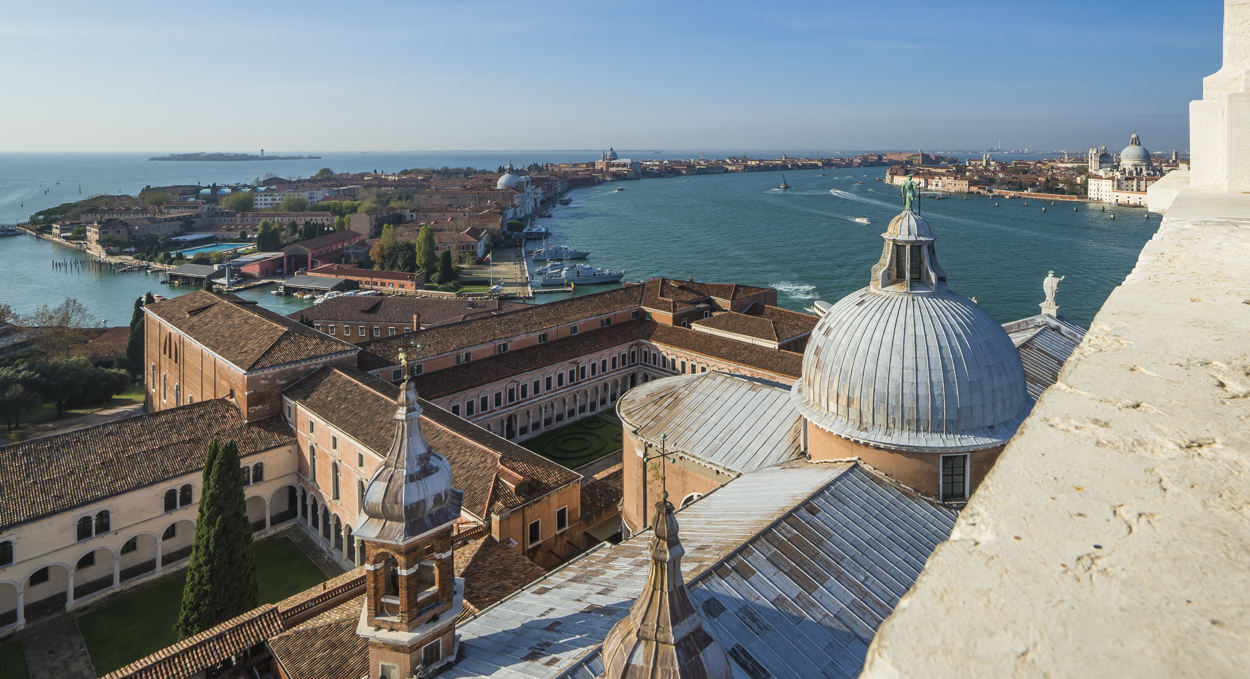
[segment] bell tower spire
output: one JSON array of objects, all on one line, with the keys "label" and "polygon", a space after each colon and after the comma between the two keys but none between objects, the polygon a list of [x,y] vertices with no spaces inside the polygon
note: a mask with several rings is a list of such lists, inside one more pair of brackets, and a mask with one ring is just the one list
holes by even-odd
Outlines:
[{"label": "bell tower spire", "polygon": [[454,577],[453,529],[461,514],[463,492],[452,488],[451,464],[431,448],[419,429],[422,412],[414,385],[406,378],[396,402],[394,439],[391,449],[367,485],[362,513],[353,531],[362,542],[366,565],[366,599],[356,634],[369,641],[369,679],[402,679],[415,676],[425,676],[454,661],[458,644],[454,624],[463,607],[464,581]]}]

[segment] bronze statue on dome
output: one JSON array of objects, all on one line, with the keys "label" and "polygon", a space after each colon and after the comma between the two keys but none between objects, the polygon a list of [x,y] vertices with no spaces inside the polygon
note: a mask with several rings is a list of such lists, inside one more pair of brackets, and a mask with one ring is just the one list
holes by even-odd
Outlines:
[{"label": "bronze statue on dome", "polygon": [[913,181],[913,175],[908,174],[905,182],[901,184],[900,193],[904,200],[904,210],[908,210],[919,213],[919,203],[918,184]]}]

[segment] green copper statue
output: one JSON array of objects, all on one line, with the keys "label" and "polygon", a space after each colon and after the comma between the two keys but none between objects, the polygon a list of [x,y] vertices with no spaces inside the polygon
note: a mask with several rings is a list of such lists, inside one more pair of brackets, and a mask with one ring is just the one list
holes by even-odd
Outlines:
[{"label": "green copper statue", "polygon": [[912,175],[908,175],[906,180],[901,186],[900,194],[904,200],[904,210],[909,210],[918,212],[919,205],[918,196],[918,185],[912,180]]}]

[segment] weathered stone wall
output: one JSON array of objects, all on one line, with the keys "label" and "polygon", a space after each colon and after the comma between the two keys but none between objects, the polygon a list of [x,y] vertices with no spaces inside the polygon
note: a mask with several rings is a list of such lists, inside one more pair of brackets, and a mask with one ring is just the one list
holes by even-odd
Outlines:
[{"label": "weathered stone wall", "polygon": [[950,540],[937,548],[917,583],[879,630],[868,655],[863,677],[1034,676],[1243,676],[1250,648],[1250,406],[1250,293],[1244,276],[1250,257],[1250,196],[1181,192],[1130,276],[1110,296],[1054,386],[1047,390],[959,518]]}]

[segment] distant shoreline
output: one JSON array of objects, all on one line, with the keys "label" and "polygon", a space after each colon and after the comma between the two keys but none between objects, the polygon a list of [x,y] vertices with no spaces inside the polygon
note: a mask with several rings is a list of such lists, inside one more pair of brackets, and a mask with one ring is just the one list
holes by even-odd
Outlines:
[{"label": "distant shoreline", "polygon": [[233,161],[257,161],[280,160],[301,160],[320,159],[320,156],[260,156],[251,154],[233,153],[189,153],[185,154],[173,154],[165,156],[149,157],[148,161],[193,161],[210,162]]}]

